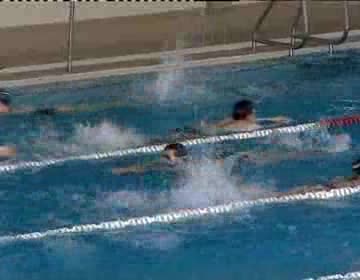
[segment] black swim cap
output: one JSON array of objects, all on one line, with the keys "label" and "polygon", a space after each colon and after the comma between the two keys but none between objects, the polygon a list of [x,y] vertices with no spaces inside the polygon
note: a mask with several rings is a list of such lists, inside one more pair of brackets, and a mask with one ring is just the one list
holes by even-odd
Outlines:
[{"label": "black swim cap", "polygon": [[0,103],[2,103],[4,105],[9,106],[11,103],[11,98],[10,94],[5,91],[6,90],[0,89]]},{"label": "black swim cap", "polygon": [[240,120],[244,119],[248,116],[252,114],[254,110],[254,107],[252,101],[246,100],[241,100],[234,105],[233,109],[232,118],[235,120]]},{"label": "black swim cap", "polygon": [[185,157],[188,153],[186,148],[183,144],[177,143],[172,143],[174,144],[170,144],[165,147],[164,151],[174,150],[175,152],[175,156],[178,157]]},{"label": "black swim cap", "polygon": [[352,163],[352,168],[353,172],[357,174],[358,175],[360,175],[360,159]]}]

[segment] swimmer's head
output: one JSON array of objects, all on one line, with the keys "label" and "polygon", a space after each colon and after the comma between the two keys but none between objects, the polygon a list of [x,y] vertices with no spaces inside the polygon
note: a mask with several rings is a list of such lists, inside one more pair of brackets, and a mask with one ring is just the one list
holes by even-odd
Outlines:
[{"label": "swimmer's head", "polygon": [[248,100],[241,100],[234,105],[233,110],[232,116],[233,120],[245,120],[254,115],[254,106],[252,102]]},{"label": "swimmer's head", "polygon": [[168,144],[164,149],[163,155],[161,155],[171,161],[176,160],[176,159],[185,157],[188,153],[186,147],[182,144],[178,143],[174,143],[172,144]]},{"label": "swimmer's head", "polygon": [[5,108],[10,108],[11,104],[11,97],[9,93],[2,89],[0,89],[0,105]]},{"label": "swimmer's head", "polygon": [[360,159],[352,163],[352,169],[353,173],[360,176]]}]

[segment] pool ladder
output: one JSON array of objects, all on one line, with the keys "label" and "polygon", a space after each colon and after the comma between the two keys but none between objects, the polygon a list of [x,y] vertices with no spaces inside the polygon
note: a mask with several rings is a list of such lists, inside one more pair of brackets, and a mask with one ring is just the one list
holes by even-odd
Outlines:
[{"label": "pool ladder", "polygon": [[[297,13],[295,17],[291,27],[290,42],[286,42],[275,40],[261,38],[259,35],[259,31],[263,24],[265,20],[274,6],[275,2],[280,0],[269,0],[269,3],[263,13],[259,18],[252,33],[252,49],[255,53],[257,48],[257,43],[272,46],[285,46],[289,48],[289,56],[293,56],[296,49],[303,48],[307,43],[311,41],[321,43],[328,44],[329,48],[329,54],[332,55],[334,51],[334,46],[339,45],[343,43],[347,40],[350,30],[349,5],[347,0],[343,0],[344,16],[344,26],[342,34],[339,38],[328,39],[315,36],[310,34],[309,28],[308,3],[309,0],[299,0],[298,2]],[[301,18],[303,18],[303,33],[297,33],[298,28],[300,24]]]}]

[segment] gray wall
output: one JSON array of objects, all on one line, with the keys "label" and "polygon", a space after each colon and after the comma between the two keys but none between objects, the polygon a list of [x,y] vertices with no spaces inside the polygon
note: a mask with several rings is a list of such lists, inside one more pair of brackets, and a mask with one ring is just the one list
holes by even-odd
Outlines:
[{"label": "gray wall", "polygon": [[[129,16],[161,13],[171,11],[199,8],[204,8],[207,4],[204,2],[151,2],[95,2],[91,3],[81,2],[76,2],[76,20],[82,20],[106,18],[124,16]],[[69,7],[69,3],[61,2],[2,2],[0,8],[0,27],[7,27],[33,25],[51,23],[57,23],[66,22],[68,19]]]}]

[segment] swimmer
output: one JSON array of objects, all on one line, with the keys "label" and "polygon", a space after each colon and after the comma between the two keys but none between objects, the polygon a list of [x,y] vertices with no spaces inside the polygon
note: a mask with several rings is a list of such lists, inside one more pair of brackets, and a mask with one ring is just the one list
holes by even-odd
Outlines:
[{"label": "swimmer", "polygon": [[166,146],[162,153],[159,161],[152,162],[148,164],[144,165],[134,165],[129,167],[121,168],[116,168],[112,169],[112,173],[117,175],[136,174],[142,174],[151,171],[170,171],[174,170],[181,169],[187,161],[188,152],[186,148],[183,144],[178,143],[174,143]]},{"label": "swimmer", "polygon": [[358,160],[352,163],[352,176],[348,177],[343,177],[337,178],[334,180],[326,184],[322,185],[320,185],[304,186],[285,193],[279,194],[278,192],[277,196],[282,196],[292,194],[303,194],[311,192],[325,191],[329,191],[335,189],[339,189],[347,187],[355,187],[360,185],[360,160]]},{"label": "swimmer", "polygon": [[[142,174],[151,171],[173,171],[180,172],[184,170],[188,163],[196,163],[201,161],[190,159],[188,152],[186,148],[183,144],[179,143],[173,143],[166,146],[160,156],[159,161],[153,161],[148,164],[140,165],[134,165],[129,167],[121,168],[116,168],[112,169],[112,173],[117,175],[136,174]],[[216,164],[225,168],[227,167],[227,159],[231,159],[231,155],[227,158],[216,156],[218,158],[211,160]]]},{"label": "swimmer", "polygon": [[[241,100],[235,104],[233,108],[232,117],[221,121],[217,123],[213,124],[206,124],[203,120],[200,124],[200,128],[187,128],[183,130],[182,136],[186,138],[194,137],[198,136],[218,134],[219,132],[246,131],[251,131],[255,130],[260,129],[264,126],[276,126],[286,124],[292,120],[288,118],[280,116],[271,118],[257,118],[256,115],[253,102],[246,100]],[[178,128],[175,132],[179,133]]]},{"label": "swimmer", "polygon": [[233,108],[232,117],[219,122],[213,125],[209,126],[218,129],[223,129],[233,131],[249,131],[259,129],[264,125],[270,124],[271,125],[279,125],[287,123],[291,120],[285,117],[262,118],[263,119],[256,118],[256,115],[253,102],[246,100],[241,100],[235,104]]},{"label": "swimmer", "polygon": [[10,146],[0,146],[0,161],[9,159],[10,158],[15,156],[16,154],[16,149]]},{"label": "swimmer", "polygon": [[[10,95],[7,93],[0,90],[0,114],[5,113],[9,113],[11,112],[10,103]],[[0,146],[0,160],[4,160],[12,157],[16,155],[16,151],[15,148],[8,146],[7,146],[3,145],[5,146]]]},{"label": "swimmer", "polygon": [[13,110],[12,105],[11,95],[3,89],[0,89],[0,114],[11,114],[32,113],[36,115],[47,116],[52,116],[56,114],[58,112],[67,112],[72,111],[72,109],[68,107],[48,108],[44,108],[33,110],[34,109],[25,108],[18,110]]},{"label": "swimmer", "polygon": [[101,104],[97,103],[93,105],[91,104],[79,104],[76,106],[71,107],[69,106],[59,106],[55,108],[54,107],[34,109],[30,108],[23,108],[14,110],[12,106],[12,99],[10,94],[3,89],[0,89],[0,115],[5,114],[24,114],[29,113],[33,114],[37,116],[54,116],[58,113],[84,112],[89,112],[102,110],[114,108],[119,107],[124,105],[123,102],[118,101],[114,101],[107,103],[103,103]]},{"label": "swimmer", "polygon": [[12,112],[11,111],[11,99],[9,94],[0,89],[0,114],[4,114]]}]

